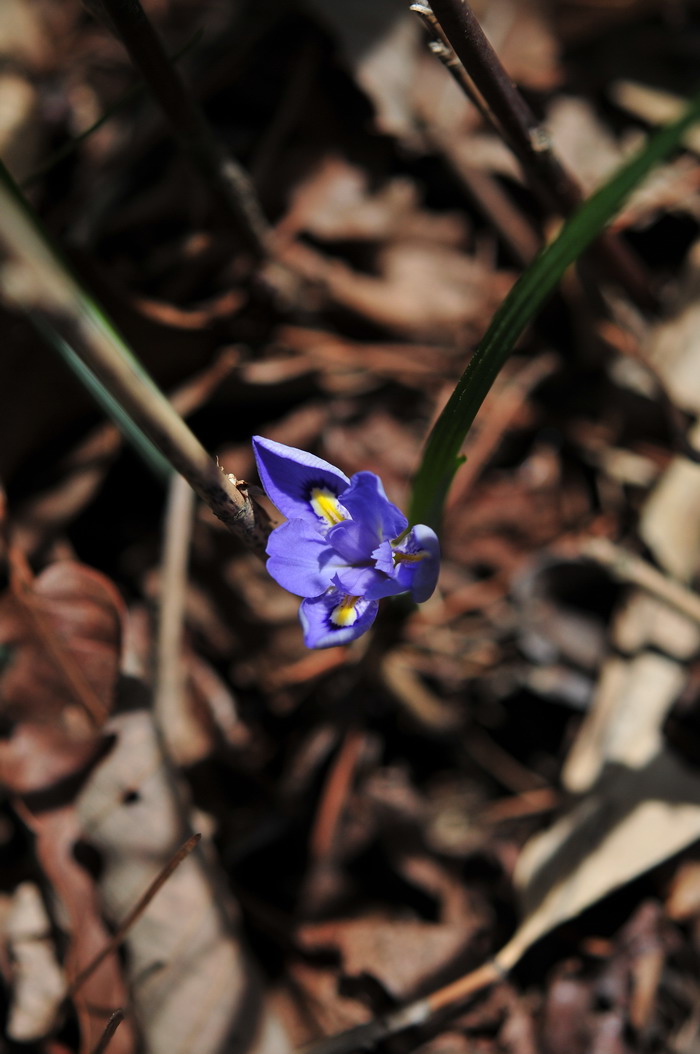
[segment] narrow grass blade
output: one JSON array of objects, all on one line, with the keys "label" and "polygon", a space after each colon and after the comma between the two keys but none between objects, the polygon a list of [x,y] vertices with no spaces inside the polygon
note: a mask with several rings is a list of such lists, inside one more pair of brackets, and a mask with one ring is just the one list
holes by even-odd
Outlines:
[{"label": "narrow grass blade", "polygon": [[640,184],[655,165],[665,159],[679,144],[688,128],[700,118],[700,95],[696,95],[680,118],[660,131],[600,189],[590,197],[564,226],[556,239],[542,251],[516,283],[494,316],[493,320],[431,432],[425,447],[422,461],[414,480],[410,514],[410,522],[439,527],[443,508],[454,474],[464,459],[459,453],[465,437],[497,375],[519,338],[552,293],[568,267],[586,250],[618,212],[629,194]]},{"label": "narrow grass blade", "polygon": [[[91,390],[99,394],[121,428],[128,418],[133,426],[127,429],[129,436],[143,435],[143,442],[150,442],[173,469],[181,474],[217,517],[252,550],[263,556],[271,527],[268,516],[239,488],[236,478],[225,474],[167,400],[98,305],[72,273],[6,169],[0,161],[0,246],[6,251],[0,265],[0,297],[24,311],[34,323],[51,336],[51,343],[75,366],[77,359],[82,363],[81,380],[90,379]],[[149,462],[156,466],[159,457],[154,451],[149,454]]]},{"label": "narrow grass blade", "polygon": [[87,389],[104,412],[113,422],[153,474],[164,482],[170,477],[172,470],[168,462],[157,448],[125,412],[120,404],[110,393],[95,375],[79,357],[75,351],[50,323],[47,319],[36,316],[32,317],[33,325],[61,356],[78,379]]}]

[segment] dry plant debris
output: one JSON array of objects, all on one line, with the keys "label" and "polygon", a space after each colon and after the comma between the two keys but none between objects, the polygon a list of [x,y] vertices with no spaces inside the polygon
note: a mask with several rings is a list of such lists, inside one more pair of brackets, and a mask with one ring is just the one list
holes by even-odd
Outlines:
[{"label": "dry plant debris", "polygon": [[[3,1049],[8,1054],[275,1054],[310,1045],[319,1054],[375,1047],[399,1054],[691,1054],[700,1044],[700,761],[697,588],[700,560],[700,411],[698,133],[630,201],[614,226],[650,287],[644,309],[589,258],[571,273],[499,377],[469,438],[442,527],[443,567],[436,595],[413,613],[388,605],[370,643],[318,653],[304,650],[294,600],[176,483],[167,496],[32,327],[1,301],[0,716],[0,894]],[[114,35],[76,0],[0,4],[0,153],[70,261],[223,469],[256,486],[251,435],[310,450],[350,474],[364,469],[381,475],[390,499],[405,509],[424,437],[505,293],[560,221],[505,145],[429,52],[420,24],[399,0],[217,4],[159,0],[146,9],[223,148],[249,171],[270,227],[270,254],[257,266],[178,147]],[[693,89],[699,11],[648,0],[619,4],[492,0],[473,9],[568,169],[589,192]],[[194,832],[202,841],[170,874],[168,862]]]}]

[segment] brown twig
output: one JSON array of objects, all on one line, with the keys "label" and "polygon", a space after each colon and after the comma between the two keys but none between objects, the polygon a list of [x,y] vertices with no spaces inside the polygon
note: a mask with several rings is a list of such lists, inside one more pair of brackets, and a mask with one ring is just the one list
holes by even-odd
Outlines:
[{"label": "brown twig", "polygon": [[269,229],[249,176],[238,162],[223,154],[204,116],[167,53],[147,16],[138,0],[91,0],[90,6],[104,11],[110,24],[126,48],[134,65],[160,106],[177,140],[205,180],[208,191],[215,199],[222,215],[235,225],[248,250],[257,259],[265,258],[269,236]]},{"label": "brown twig", "polygon": [[93,1050],[91,1054],[104,1054],[117,1029],[124,1019],[125,1015],[123,1008],[119,1008],[112,1013],[109,1019],[102,1035],[99,1041]]},{"label": "brown twig", "polygon": [[447,1007],[462,1004],[476,994],[503,979],[505,972],[496,960],[491,960],[475,970],[433,993],[404,1007],[364,1024],[301,1048],[298,1054],[352,1054],[357,1051],[367,1052],[381,1042],[409,1028],[424,1024],[437,1013]]},{"label": "brown twig", "polygon": [[332,853],[339,824],[365,742],[365,732],[357,727],[351,727],[346,732],[329,772],[324,786],[310,839],[310,851],[314,861],[324,862]]},{"label": "brown twig", "polygon": [[112,937],[98,954],[73,980],[68,991],[68,996],[73,997],[86,981],[105,959],[117,949],[125,938],[129,930],[145,910],[153,898],[159,891],[171,875],[200,842],[201,834],[195,833],[186,840],[152,882],[120,925]]},{"label": "brown twig", "polygon": [[427,3],[418,2],[411,5],[410,10],[420,18],[430,37],[430,50],[440,61],[460,88],[487,122],[495,124],[497,119],[478,90],[451,44],[432,7]]},{"label": "brown twig", "polygon": [[[418,7],[431,9],[439,32],[439,39],[445,41],[464,68],[467,76],[456,75],[452,61],[450,71],[473,101],[475,92],[467,88],[468,81],[472,81],[485,104],[478,107],[482,113],[493,115],[497,129],[519,160],[532,187],[545,202],[564,216],[569,216],[583,200],[581,189],[573,177],[566,171],[554,152],[548,132],[538,120],[505,70],[466,0],[431,0],[431,4],[421,3]],[[656,307],[656,300],[641,262],[610,232],[604,232],[598,240],[598,249],[609,271],[643,307]],[[420,13],[425,23],[425,16],[422,9]]]},{"label": "brown twig", "polygon": [[567,213],[576,207],[582,198],[578,187],[566,172],[554,153],[548,133],[535,116],[504,68],[466,0],[431,0],[431,6],[446,38],[499,124],[503,134],[527,171],[550,201]]}]

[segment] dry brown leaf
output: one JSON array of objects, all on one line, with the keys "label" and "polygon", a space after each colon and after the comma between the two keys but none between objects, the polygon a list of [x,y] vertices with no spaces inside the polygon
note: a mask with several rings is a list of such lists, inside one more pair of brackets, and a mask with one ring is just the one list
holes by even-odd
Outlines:
[{"label": "dry brown leaf", "polygon": [[435,340],[453,337],[465,325],[485,318],[491,301],[496,294],[492,277],[479,261],[453,248],[438,244],[405,241],[389,244],[380,252],[378,262],[381,278],[360,273],[336,262],[329,269],[327,275],[328,289],[332,297],[345,307],[399,333],[419,339]]},{"label": "dry brown leaf", "polygon": [[[101,918],[92,877],[77,861],[74,850],[82,835],[70,798],[78,781],[105,741],[93,718],[89,721],[80,697],[85,693],[106,714],[111,707],[119,664],[122,602],[110,581],[94,570],[72,562],[54,563],[33,582],[15,554],[14,592],[6,594],[0,606],[0,637],[11,655],[0,681],[5,718],[13,722],[11,733],[0,739],[0,767],[4,783],[15,796],[16,809],[34,834],[36,857],[55,897],[59,926],[69,937],[66,965],[69,976],[75,976],[110,939]],[[90,1050],[96,1045],[110,1013],[129,1001],[116,955],[109,956],[92,975],[75,1001],[83,1041]],[[131,1054],[135,1046],[132,1026],[125,1022],[112,1042],[114,1054]],[[41,984],[41,978],[21,978],[24,986],[14,995],[20,1016],[16,1028],[24,1035],[30,1026],[19,1012],[30,986]],[[48,1020],[52,1010],[48,1004],[35,1026],[43,1033],[57,1022]]]},{"label": "dry brown leaf", "polygon": [[[661,89],[633,81],[619,80],[613,82],[609,90],[610,96],[616,104],[652,126],[662,125],[676,120],[683,110],[687,102],[683,97]],[[700,152],[700,133],[694,124],[684,135],[684,144],[697,153]]]},{"label": "dry brown leaf", "polygon": [[402,225],[410,222],[417,209],[417,192],[415,186],[405,179],[394,179],[372,194],[368,188],[368,174],[341,157],[331,155],[323,158],[292,191],[286,215],[278,226],[278,235],[290,237],[303,230],[325,241],[346,239],[381,240],[396,233]]},{"label": "dry brown leaf", "polygon": [[557,155],[569,171],[574,172],[585,194],[590,194],[622,164],[624,153],[609,131],[609,126],[597,117],[590,103],[582,99],[569,96],[559,96],[552,103],[547,114],[547,126]]},{"label": "dry brown leaf", "polygon": [[[687,582],[697,573],[700,538],[700,466],[678,456],[664,474],[649,499],[640,528],[641,536],[659,563],[675,577]],[[685,410],[700,413],[700,390],[698,362],[700,358],[698,295],[700,288],[700,244],[696,244],[690,254],[686,274],[668,318],[657,326],[650,336],[648,355],[661,375],[674,400]],[[700,449],[700,428],[696,425],[689,438],[696,449]]]},{"label": "dry brown leaf", "polygon": [[67,733],[77,735],[81,726],[87,736],[95,730],[85,720],[70,672],[76,669],[105,714],[110,710],[118,671],[123,604],[115,588],[107,578],[91,568],[69,561],[60,561],[50,566],[18,596],[7,593],[0,603],[0,642],[10,651],[10,659],[3,670],[0,691],[5,716],[11,720],[62,725]]},{"label": "dry brown leaf", "polygon": [[392,919],[380,914],[372,914],[356,919],[341,920],[307,925],[296,936],[308,953],[336,950],[341,956],[341,977],[359,979],[367,975],[380,982],[383,988],[395,998],[403,1000],[414,994],[437,974],[454,964],[474,937],[473,929],[468,926],[461,927],[452,922],[448,924],[434,924],[407,918]]},{"label": "dry brown leaf", "polygon": [[[70,804],[33,814],[25,807],[24,816],[35,836],[37,857],[43,871],[58,899],[59,924],[68,933],[69,943],[66,966],[69,979],[75,978],[102,950],[109,940],[111,934],[103,922],[95,884],[88,872],[76,859],[75,849],[83,834],[74,805]],[[92,1050],[97,1043],[112,1012],[129,1006],[129,997],[122,976],[118,955],[110,954],[89,976],[74,999],[83,1041],[87,1049]],[[133,1054],[136,1043],[132,1022],[124,1021],[118,1030],[110,1046],[110,1054]]]},{"label": "dry brown leaf", "polygon": [[[503,965],[512,965],[529,946],[561,923],[577,915],[614,890],[682,850],[700,837],[700,778],[664,746],[660,730],[663,718],[685,683],[679,657],[694,655],[700,642],[698,627],[657,600],[635,592],[619,617],[614,637],[624,649],[626,632],[641,630],[634,659],[610,659],[604,668],[595,705],[574,746],[563,775],[568,788],[583,795],[576,806],[528,844],[519,859],[516,878],[521,890],[524,919],[513,940],[498,956]],[[675,642],[670,658],[653,650],[658,639]]]},{"label": "dry brown leaf", "polygon": [[28,5],[19,0],[2,0],[0,7],[0,56],[6,62],[9,58],[14,63],[20,63],[33,70],[44,69],[50,59],[52,48],[52,40],[38,8]]},{"label": "dry brown leaf", "polygon": [[[110,581],[99,573],[83,565],[65,561],[50,566],[26,589],[18,585],[19,596],[8,591],[0,602],[0,641],[9,654],[0,678],[0,696],[4,718],[11,726],[0,742],[0,772],[5,785],[16,794],[51,791],[55,784],[81,772],[105,742],[80,703],[80,691],[85,688],[106,714],[111,706],[119,663],[122,609],[122,601]],[[71,679],[76,667],[80,674],[76,685]]]},{"label": "dry brown leaf", "polygon": [[[528,946],[558,925],[580,913],[611,892],[700,839],[700,777],[668,748],[662,734],[663,720],[687,681],[686,667],[700,646],[699,625],[658,598],[634,589],[615,619],[611,637],[617,652],[603,666],[594,705],[583,724],[566,763],[562,777],[568,790],[580,796],[576,804],[549,829],[529,842],[519,860],[516,876],[521,892],[525,917],[514,938],[498,957],[503,965],[512,965]],[[700,533],[696,526],[685,534],[683,544],[675,547],[669,542],[676,519],[685,522],[700,505],[700,469],[678,457],[662,477],[643,511],[639,532],[652,545],[661,568],[681,579],[690,579],[700,563]],[[700,343],[692,341],[674,361],[666,363],[665,381],[671,386],[700,354]],[[700,444],[700,428],[696,427],[692,439]]]},{"label": "dry brown leaf", "polygon": [[410,92],[420,45],[420,27],[402,0],[334,0],[333,4],[324,3],[320,0],[312,0],[311,5],[318,13],[323,22],[329,25],[338,41],[342,58],[350,67],[359,85],[369,96],[375,107],[377,125],[382,132],[396,135],[409,134],[412,130],[412,115],[409,103]]},{"label": "dry brown leaf", "polygon": [[551,12],[549,5],[539,0],[520,0],[516,5],[509,0],[477,0],[474,9],[500,58],[511,77],[533,91],[546,92],[553,90],[561,81],[562,75],[559,59],[559,42],[551,27]]}]

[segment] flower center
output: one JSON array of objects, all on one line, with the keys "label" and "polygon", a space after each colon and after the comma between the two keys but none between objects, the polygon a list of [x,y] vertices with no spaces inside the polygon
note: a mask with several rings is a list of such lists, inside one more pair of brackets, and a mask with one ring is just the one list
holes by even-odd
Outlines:
[{"label": "flower center", "polygon": [[322,519],[331,526],[338,524],[347,518],[341,507],[337,497],[329,489],[320,487],[315,487],[311,490],[310,503],[314,512]]},{"label": "flower center", "polygon": [[358,613],[356,606],[359,596],[345,595],[342,600],[332,611],[330,617],[331,622],[336,626],[341,627],[345,627],[353,625],[356,621],[358,617]]}]

